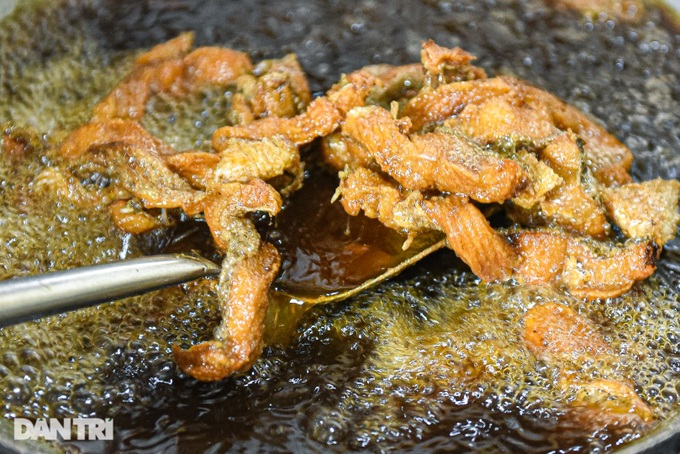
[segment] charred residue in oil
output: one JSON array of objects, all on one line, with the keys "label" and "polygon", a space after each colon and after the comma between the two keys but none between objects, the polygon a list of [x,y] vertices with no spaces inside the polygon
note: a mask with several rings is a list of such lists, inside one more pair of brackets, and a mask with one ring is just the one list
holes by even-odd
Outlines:
[{"label": "charred residue in oil", "polygon": [[[112,416],[116,422],[116,439],[110,444],[88,443],[70,445],[84,451],[121,450],[195,452],[204,450],[275,449],[290,451],[399,449],[465,451],[471,448],[539,452],[557,449],[609,450],[638,436],[635,432],[586,431],[568,419],[552,368],[533,358],[517,340],[520,318],[529,305],[542,301],[565,301],[598,324],[620,359],[610,370],[586,368],[582,374],[622,374],[634,380],[638,392],[662,420],[677,411],[680,394],[680,330],[679,326],[680,240],[667,245],[657,276],[622,298],[591,304],[569,300],[564,295],[503,285],[478,285],[471,275],[460,270],[450,253],[441,251],[395,280],[343,303],[291,314],[276,304],[272,318],[300,320],[291,338],[286,321],[268,337],[274,340],[251,371],[216,384],[199,383],[178,374],[168,347],[173,343],[192,344],[209,338],[218,318],[213,280],[203,281],[0,331],[0,402],[4,417]],[[136,239],[115,231],[106,213],[82,210],[50,191],[48,147],[88,116],[89,109],[128,70],[135,53],[186,30],[196,30],[199,44],[221,44],[248,52],[257,60],[296,51],[317,93],[329,87],[343,73],[371,63],[404,63],[417,61],[420,40],[431,38],[445,46],[458,45],[479,56],[479,63],[490,72],[512,73],[553,92],[600,119],[636,153],[636,178],[677,178],[680,174],[680,80],[680,36],[659,10],[650,7],[640,25],[627,25],[601,17],[591,20],[572,13],[557,13],[538,1],[413,2],[325,1],[234,2],[179,0],[165,4],[153,1],[67,1],[24,4],[0,25],[0,123],[11,122],[32,140],[32,151],[14,161],[3,155],[0,167],[0,273],[3,278],[132,256],[167,246],[160,237]],[[145,125],[179,148],[202,147],[229,105],[229,93],[205,93],[185,105],[154,98]]]}]

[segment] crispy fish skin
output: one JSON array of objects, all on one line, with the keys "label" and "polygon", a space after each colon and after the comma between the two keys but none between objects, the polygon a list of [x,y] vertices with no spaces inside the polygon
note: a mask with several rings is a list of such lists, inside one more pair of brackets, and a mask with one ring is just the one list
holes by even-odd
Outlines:
[{"label": "crispy fish skin", "polygon": [[138,56],[135,60],[134,64],[138,67],[155,64],[160,62],[182,58],[190,52],[194,44],[195,37],[193,32],[185,32],[172,39],[157,45]]},{"label": "crispy fish skin", "polygon": [[175,149],[149,133],[138,122],[130,120],[114,119],[106,121],[95,121],[82,125],[74,131],[63,141],[58,149],[58,154],[67,159],[76,159],[84,155],[92,147],[114,143],[126,143],[147,151],[156,156],[170,156],[178,152]]},{"label": "crispy fish skin", "polygon": [[165,226],[158,217],[153,216],[146,211],[131,206],[130,201],[124,200],[118,200],[111,204],[109,208],[114,225],[120,229],[136,235],[161,227]]},{"label": "crispy fish skin", "polygon": [[246,181],[254,175],[264,180],[270,179],[282,174],[288,169],[298,166],[300,161],[299,151],[293,143],[279,135],[259,140],[239,139],[231,139],[225,143],[226,148],[221,154],[221,158],[214,170],[214,178],[217,182],[228,181]]},{"label": "crispy fish skin", "polygon": [[377,106],[366,106],[349,111],[342,126],[342,132],[351,137],[364,147],[382,169],[385,172],[406,188],[412,190],[419,190],[434,187],[434,167],[437,163],[436,156],[421,155],[418,149],[400,129],[398,121],[393,118],[387,110]]},{"label": "crispy fish skin", "polygon": [[448,120],[453,124],[457,124],[473,136],[489,143],[498,141],[508,135],[515,140],[527,140],[533,143],[546,144],[549,139],[561,131],[571,131],[582,140],[588,164],[596,179],[606,187],[631,182],[630,172],[634,156],[630,150],[589,116],[564,102],[556,96],[518,79],[507,76],[498,76],[498,82],[509,88],[504,95],[473,100],[464,106],[460,114]]},{"label": "crispy fish skin", "polygon": [[[71,171],[83,181],[94,180],[100,197],[87,198],[95,203],[108,205],[115,224],[120,228],[136,234],[165,225],[163,216],[157,217],[146,210],[153,209],[179,209],[189,216],[204,215],[217,249],[226,253],[219,285],[219,297],[223,320],[212,341],[197,345],[186,351],[174,346],[175,357],[181,369],[200,380],[215,381],[248,367],[259,357],[262,347],[263,324],[268,305],[268,290],[280,267],[280,258],[274,246],[263,242],[248,214],[257,211],[275,215],[282,208],[281,194],[264,180],[280,185],[282,193],[289,193],[300,186],[303,170],[298,148],[285,136],[253,140],[239,137],[226,139],[223,148],[209,152],[190,150],[180,153],[142,128],[137,121],[143,117],[148,98],[160,92],[180,97],[207,86],[234,86],[234,115],[230,116],[246,127],[248,122],[293,117],[306,108],[311,99],[311,92],[295,55],[262,62],[255,68],[245,54],[229,49],[206,47],[193,50],[193,34],[184,34],[139,56],[130,75],[94,107],[93,121],[78,128],[62,143],[57,155]],[[340,88],[336,96],[340,106],[359,98],[347,92]],[[322,101],[318,105],[340,115],[338,107]]]},{"label": "crispy fish skin", "polygon": [[[576,297],[590,299],[618,296],[652,273],[659,249],[652,240],[630,241],[619,247],[609,240],[609,225],[599,200],[599,189],[629,183],[632,153],[592,119],[548,93],[511,77],[487,78],[485,73],[471,65],[472,56],[458,49],[445,49],[429,41],[423,45],[422,64],[391,68],[383,65],[364,68],[349,75],[293,116],[295,93],[290,77],[273,71],[267,78],[242,77],[242,90],[234,99],[233,124],[216,130],[212,146],[221,160],[210,172],[202,171],[187,156],[188,174],[197,176],[194,185],[203,184],[208,195],[198,201],[196,211],[202,210],[220,248],[236,253],[222,277],[224,321],[213,341],[174,353],[182,370],[202,380],[217,380],[249,366],[261,350],[261,327],[249,332],[242,327],[257,327],[266,303],[264,295],[273,275],[259,273],[247,263],[275,263],[244,214],[255,209],[275,214],[281,206],[275,190],[253,176],[266,179],[300,163],[296,148],[322,137],[324,157],[341,175],[336,197],[351,216],[360,212],[410,236],[433,229],[445,232],[450,247],[484,281],[515,280],[527,285],[559,285]],[[535,353],[549,361],[593,355],[612,355],[608,345],[585,319],[547,306],[547,312],[528,314],[527,325],[543,323],[525,338]],[[625,380],[574,381],[568,373],[560,386],[574,395],[574,415],[588,415],[604,424],[619,421],[650,421],[653,415]],[[552,230],[499,234],[471,201],[521,207]],[[242,294],[238,276],[253,280],[258,297]],[[602,395],[614,402],[594,410]]]},{"label": "crispy fish skin", "polygon": [[602,206],[585,192],[581,185],[563,185],[550,193],[540,204],[541,214],[545,217],[549,224],[556,224],[571,232],[585,236],[603,240],[607,238],[610,232],[610,226]]},{"label": "crispy fish skin", "polygon": [[[505,280],[513,277],[527,283],[563,286],[573,294],[587,299],[616,297],[653,272],[658,249],[651,241],[616,246],[608,242],[612,230],[600,198],[605,187],[629,182],[632,153],[591,118],[552,95],[515,78],[504,76],[488,79],[485,74],[462,70],[470,64],[471,56],[454,49],[448,51],[428,41],[421,53],[426,82],[415,95],[394,100],[389,111],[383,106],[390,101],[382,97],[379,105],[367,105],[349,110],[341,122],[341,131],[325,138],[322,151],[328,164],[342,170],[338,195],[350,215],[362,211],[386,225],[413,234],[432,227],[447,232],[450,245],[482,280]],[[528,226],[549,226],[555,234],[535,235],[531,232],[518,239],[509,238],[512,246],[492,230],[487,221],[472,214],[478,209],[453,195],[467,197],[482,203],[503,202],[512,218]],[[456,74],[456,64],[461,68],[459,79],[443,80],[443,73]],[[388,73],[384,67],[369,70],[375,74]],[[671,222],[677,217],[677,208],[670,207]],[[475,263],[474,254],[489,254]],[[467,234],[466,245],[457,242]],[[474,253],[476,242],[483,243]],[[463,218],[468,225],[457,225]]]},{"label": "crispy fish skin", "polygon": [[628,183],[632,181],[630,173],[634,157],[630,150],[589,116],[558,98],[558,97],[518,79],[502,76],[501,78],[515,89],[518,95],[528,103],[540,106],[548,112],[555,126],[563,131],[572,131],[584,142],[583,146],[587,159],[587,165],[592,171],[596,179],[605,186],[610,186]]},{"label": "crispy fish skin", "polygon": [[268,117],[254,122],[236,126],[226,126],[218,129],[213,136],[212,148],[221,152],[227,148],[230,139],[237,138],[255,140],[276,136],[280,136],[299,146],[310,142],[316,138],[329,134],[338,127],[342,118],[342,114],[328,99],[321,97],[311,102],[306,111],[302,114],[292,118],[280,118]]},{"label": "crispy fish skin", "polygon": [[548,165],[543,162],[538,160],[534,154],[524,151],[520,151],[515,158],[527,176],[527,183],[523,189],[511,199],[513,204],[526,209],[531,209],[545,199],[549,193],[563,184],[562,178],[553,171]]},{"label": "crispy fish skin", "polygon": [[588,116],[549,93],[532,86],[525,82],[508,76],[500,76],[495,78],[461,81],[440,85],[436,88],[426,87],[408,102],[399,114],[410,119],[414,130],[419,130],[427,125],[445,122],[450,126],[459,128],[472,138],[482,143],[493,143],[509,139],[545,145],[551,138],[563,131],[572,131],[584,141],[584,148],[590,166],[597,180],[607,186],[629,183],[633,156],[629,149]]},{"label": "crispy fish skin", "polygon": [[[441,192],[442,200],[449,194],[466,196],[483,203],[507,201],[533,213],[528,217],[544,225],[561,227],[573,233],[604,240],[610,232],[604,210],[595,196],[597,188],[582,188],[584,162],[588,162],[593,175],[603,185],[614,185],[628,181],[632,153],[587,116],[552,95],[515,78],[503,76],[489,79],[484,72],[471,66],[472,56],[459,49],[447,49],[426,41],[421,54],[422,64],[391,68],[384,65],[364,68],[345,77],[322,97],[313,101],[306,112],[293,118],[265,118],[252,123],[221,128],[214,136],[214,148],[222,151],[233,138],[257,140],[280,135],[298,146],[324,136],[324,152],[328,162],[337,169],[362,167],[385,174],[401,185],[401,197],[391,188],[376,189],[377,193],[369,197],[371,184],[359,190],[344,179],[339,192],[343,194],[343,203],[352,213],[365,210],[392,227],[414,232],[433,222],[432,215],[440,209],[432,209],[427,221],[416,222],[416,207],[437,199],[421,192]],[[482,147],[509,146],[518,147],[510,157],[499,156]],[[415,92],[406,90],[395,81],[412,80],[419,86]],[[509,277],[507,272],[485,273],[485,278]],[[449,127],[432,131],[432,126],[443,123]],[[447,225],[439,215],[438,226]],[[505,258],[516,253],[506,249]],[[348,199],[357,196],[357,204]],[[404,212],[411,212],[411,216],[400,216]]]},{"label": "crispy fish skin", "polygon": [[218,381],[236,372],[246,370],[259,358],[263,344],[262,336],[268,304],[268,290],[280,267],[280,257],[275,247],[267,243],[261,243],[253,254],[243,257],[227,255],[223,263],[223,271],[220,277],[219,290],[223,324],[216,330],[216,339],[195,345],[184,351],[178,346],[173,344],[173,353],[175,360],[182,371],[201,381]]},{"label": "crispy fish skin", "polygon": [[420,54],[423,68],[430,79],[430,85],[438,83],[449,83],[455,81],[482,79],[487,77],[484,70],[470,64],[476,57],[460,48],[447,48],[437,45],[433,40],[429,40],[422,43],[422,49]]},{"label": "crispy fish skin", "polygon": [[347,167],[352,168],[357,168],[361,167],[370,168],[376,168],[378,167],[369,151],[364,148],[361,144],[351,137],[340,132],[336,132],[322,138],[320,149],[324,163],[336,171],[340,172]]},{"label": "crispy fish skin", "polygon": [[75,161],[69,163],[69,167],[80,175],[86,177],[91,174],[98,174],[105,176],[111,180],[111,186],[114,191],[118,188],[123,190],[140,200],[145,208],[180,208],[192,206],[202,195],[193,189],[186,181],[170,170],[163,159],[147,149],[138,147],[124,142],[115,142],[90,148],[89,152]]},{"label": "crispy fish skin", "polygon": [[573,295],[587,299],[608,298],[620,295],[629,290],[635,282],[649,277],[655,270],[655,262],[658,257],[658,248],[654,242],[630,242],[620,248],[582,239],[559,231],[534,232],[526,231],[505,238],[494,230],[480,211],[464,197],[454,195],[426,197],[419,191],[404,193],[392,182],[370,169],[361,168],[342,172],[341,181],[336,195],[351,216],[363,211],[366,216],[377,219],[388,227],[404,231],[411,235],[428,230],[440,230],[446,234],[449,245],[477,276],[486,281],[504,281],[513,277],[521,282],[542,285],[562,284]]},{"label": "crispy fish skin", "polygon": [[249,73],[253,67],[249,57],[244,53],[225,48],[211,47],[202,47],[188,53],[193,44],[193,36],[184,34],[175,39],[152,48],[149,52],[138,57],[135,63],[135,67],[129,76],[125,79],[93,108],[93,121],[104,121],[117,118],[121,119],[140,120],[145,114],[147,101],[152,94],[164,92],[177,96],[182,96],[191,91],[207,85],[225,86],[236,81],[239,76]]},{"label": "crispy fish skin", "polygon": [[403,231],[411,235],[429,230],[439,230],[446,234],[449,246],[483,281],[503,281],[514,278],[523,283],[537,285],[562,285],[574,296],[588,299],[609,298],[624,294],[635,282],[648,278],[654,271],[659,249],[654,242],[632,241],[620,247],[577,237],[557,230],[539,231],[524,231],[504,237],[494,230],[480,211],[463,196],[426,197],[419,191],[402,192],[395,184],[376,172],[363,168],[342,172],[337,194],[346,211],[352,216],[361,212],[391,228]]},{"label": "crispy fish skin", "polygon": [[263,61],[254,68],[253,73],[261,74],[257,81],[250,103],[254,118],[275,117],[292,117],[302,111],[311,102],[312,98],[307,80],[295,54],[289,54],[280,59]]},{"label": "crispy fish skin", "polygon": [[524,231],[509,236],[510,241],[518,255],[518,262],[515,272],[515,276],[521,283],[531,285],[540,285],[558,281],[564,268],[564,264],[567,253],[567,247],[568,239],[562,235],[557,235],[552,232],[530,232]]},{"label": "crispy fish skin", "polygon": [[378,220],[385,225],[393,229],[413,233],[417,233],[436,228],[435,224],[427,217],[422,203],[425,197],[418,191],[412,191],[406,195],[378,173],[365,168],[360,168],[353,171],[345,171],[340,173],[340,182],[336,194],[348,214],[355,216],[363,211],[366,216]]},{"label": "crispy fish skin", "polygon": [[512,274],[515,258],[514,252],[505,239],[492,229],[481,212],[464,197],[453,195],[442,197],[425,198],[418,190],[405,195],[395,186],[375,172],[365,169],[343,172],[338,192],[341,202],[350,215],[356,215],[362,210],[366,216],[377,219],[388,227],[405,231],[410,234],[431,230],[439,230],[446,234],[449,245],[463,261],[467,263],[475,274],[484,280],[491,281],[506,280]]},{"label": "crispy fish skin", "polygon": [[216,185],[198,202],[199,206],[193,208],[193,212],[203,212],[207,223],[218,247],[228,253],[239,253],[248,248],[249,241],[244,241],[245,237],[254,236],[259,239],[259,235],[255,229],[239,229],[240,225],[235,221],[253,224],[250,220],[245,218],[246,214],[258,211],[265,212],[273,216],[280,211],[282,201],[278,192],[272,187],[260,179],[255,178],[245,183],[239,182],[233,182]]},{"label": "crispy fish skin", "polygon": [[646,279],[656,270],[655,264],[659,254],[659,247],[652,241],[629,241],[620,246],[579,237],[553,230],[545,231],[523,231],[509,236],[520,256],[519,264],[515,271],[516,278],[521,282],[536,284],[560,283],[574,296],[591,300],[616,297],[630,290],[634,283]]},{"label": "crispy fish skin", "polygon": [[[366,161],[365,156],[370,156],[379,165],[381,169],[397,181],[404,187],[411,190],[426,190],[435,189],[446,192],[464,195],[485,203],[502,202],[513,196],[524,182],[524,173],[518,163],[509,159],[505,159],[485,151],[452,132],[437,131],[420,135],[408,135],[403,132],[402,122],[393,118],[387,110],[377,106],[368,106],[353,109],[348,113],[342,126],[342,132],[366,151],[359,156],[360,161]],[[353,148],[350,152],[357,152]]]},{"label": "crispy fish skin", "polygon": [[435,88],[431,87],[425,87],[413,98],[406,104],[400,114],[411,119],[414,130],[420,130],[428,124],[439,123],[461,112],[470,103],[477,102],[504,94],[513,89],[502,77],[467,81],[459,81],[441,85]]},{"label": "crispy fish skin", "polygon": [[449,246],[471,269],[473,273],[486,282],[496,281],[504,281],[510,278],[516,262],[516,254],[505,238],[500,235],[489,225],[488,221],[477,207],[461,198],[450,196],[443,199],[439,198],[431,199],[425,202],[427,212],[430,217],[446,235]]},{"label": "crispy fish skin", "polygon": [[512,198],[520,192],[526,183],[527,175],[519,163],[511,159],[504,158],[469,141],[455,132],[443,129],[431,133],[411,135],[411,139],[422,153],[437,156],[437,164],[434,169],[434,177],[435,187],[441,191],[466,195],[472,199],[484,203],[503,202]]},{"label": "crispy fish skin", "polygon": [[215,340],[204,342],[184,350],[173,344],[173,353],[178,366],[186,373],[201,381],[216,381],[227,377],[233,373],[247,369],[259,358],[262,349],[264,321],[269,303],[268,290],[280,268],[280,257],[275,247],[262,241],[251,220],[245,217],[246,212],[264,211],[274,215],[281,209],[281,198],[277,191],[260,179],[254,179],[246,183],[232,182],[214,186],[201,202],[201,208],[217,246],[226,252],[219,283],[219,297],[222,321],[215,333]]},{"label": "crispy fish skin", "polygon": [[609,237],[611,230],[604,208],[599,199],[600,186],[592,177],[591,171],[583,170],[582,154],[577,137],[572,133],[565,133],[551,139],[547,146],[534,155],[523,152],[517,155],[530,176],[528,188],[512,200],[513,204],[507,207],[507,214],[515,221],[527,227],[549,226],[562,228],[566,231],[588,237],[604,240]]},{"label": "crispy fish skin", "polygon": [[633,385],[627,380],[619,379],[601,379],[588,382],[576,382],[569,385],[563,384],[566,394],[574,396],[570,404],[570,415],[584,426],[601,427],[642,426],[654,421],[654,413],[636,392]]},{"label": "crispy fish skin", "polygon": [[498,143],[502,141],[511,141],[519,143],[542,144],[558,133],[558,130],[553,123],[549,113],[545,106],[538,103],[530,103],[518,96],[518,91],[514,90],[506,94],[487,98],[467,104],[458,115],[450,119],[445,123],[460,130],[466,135],[483,144]]},{"label": "crispy fish skin", "polygon": [[577,360],[581,357],[588,355],[594,356],[605,354],[612,354],[611,348],[600,334],[592,323],[567,306],[552,302],[535,306],[526,313],[523,319],[523,338],[527,347],[535,356],[550,361]]},{"label": "crispy fish skin", "polygon": [[678,213],[678,201],[680,197],[680,183],[676,180],[669,180],[655,179],[655,180],[638,183],[631,183],[617,187],[603,189],[602,196],[607,213],[614,223],[619,226],[625,235],[630,238],[648,238],[654,240],[660,247],[675,237],[680,217]]},{"label": "crispy fish skin", "polygon": [[595,358],[605,361],[615,360],[616,355],[592,322],[565,305],[549,302],[532,307],[524,316],[522,337],[528,349],[537,357],[560,368],[560,378],[558,384],[567,397],[568,412],[570,416],[585,426],[596,427],[640,425],[651,422],[654,418],[653,413],[636,392],[629,382],[625,378],[579,379],[577,370],[582,362]]},{"label": "crispy fish skin", "polygon": [[164,157],[166,163],[171,170],[186,180],[193,188],[205,191],[212,176],[213,169],[217,166],[221,159],[220,155],[216,153],[197,151],[187,151]]},{"label": "crispy fish skin", "polygon": [[551,139],[547,146],[542,149],[537,153],[541,161],[545,162],[554,172],[562,178],[567,185],[576,185],[581,183],[583,172],[583,153],[581,148],[580,139],[573,132],[569,131],[563,134],[559,134]]},{"label": "crispy fish skin", "polygon": [[225,126],[215,131],[212,144],[213,150],[222,151],[228,146],[229,139],[238,138],[256,140],[276,136],[281,136],[298,146],[306,144],[319,137],[329,135],[339,127],[346,112],[354,107],[363,106],[370,91],[379,81],[376,77],[364,72],[348,75],[338,84],[329,90],[326,96],[320,97],[312,101],[304,112],[292,118],[281,118],[267,117],[251,123],[233,126]]},{"label": "crispy fish skin", "polygon": [[570,241],[568,245],[568,256],[562,278],[570,293],[578,297],[589,299],[604,299],[618,296],[630,290],[634,283],[645,279],[652,275],[656,268],[655,264],[659,256],[660,250],[657,244],[652,241],[629,241],[621,247],[612,247],[606,254],[602,254],[589,246],[586,241]]}]

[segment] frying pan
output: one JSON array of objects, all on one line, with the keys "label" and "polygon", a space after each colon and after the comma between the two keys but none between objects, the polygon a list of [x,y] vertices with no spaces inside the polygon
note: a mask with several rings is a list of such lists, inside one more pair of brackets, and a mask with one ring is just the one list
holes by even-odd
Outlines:
[{"label": "frying pan", "polygon": [[[679,178],[680,168],[674,159],[680,144],[667,142],[652,130],[644,131],[629,129],[616,103],[607,103],[606,85],[620,83],[617,79],[591,81],[592,71],[571,68],[569,78],[564,75],[565,68],[555,63],[553,56],[562,63],[566,58],[559,49],[536,50],[532,43],[549,35],[551,26],[560,26],[560,19],[539,8],[525,8],[526,29],[494,15],[494,2],[479,2],[479,7],[490,22],[499,21],[495,26],[480,21],[474,10],[453,2],[436,5],[434,1],[417,2],[398,0],[382,5],[367,1],[338,2],[334,0],[322,1],[238,1],[234,2],[177,0],[163,3],[154,0],[121,2],[98,0],[84,6],[77,2],[66,2],[64,21],[77,21],[83,14],[91,25],[87,30],[88,36],[105,47],[114,51],[147,48],[188,29],[196,30],[199,44],[217,43],[250,52],[256,60],[279,56],[287,52],[296,52],[309,75],[313,91],[320,92],[329,87],[340,74],[368,64],[384,62],[394,64],[417,61],[420,41],[429,37],[446,46],[459,45],[479,56],[479,64],[491,72],[508,70],[573,102],[606,122],[609,129],[631,146],[638,158],[634,172],[636,178]],[[670,419],[640,440],[625,447],[620,452],[676,453],[680,447],[680,415]],[[659,277],[669,286],[677,288],[680,243],[676,240],[671,243],[659,266]],[[18,453],[50,449],[41,445],[16,443],[4,427],[0,444]],[[551,44],[560,43],[565,47],[578,47],[569,35],[546,38]],[[173,423],[157,409],[149,414],[149,421],[166,426]],[[11,12],[18,2],[0,0],[0,15]],[[242,450],[266,449],[266,444],[239,444]],[[49,54],[49,45],[35,45],[34,51]],[[208,406],[213,396],[209,394],[203,402],[194,402],[197,407]],[[471,20],[447,21],[446,16],[454,14]],[[293,445],[285,448],[311,449],[309,444]],[[678,112],[678,93],[670,106]],[[152,445],[142,443],[140,450],[153,451]],[[84,443],[76,446],[85,450],[91,449]],[[673,0],[672,5],[680,10],[680,2]],[[37,29],[36,41],[44,30]]]}]

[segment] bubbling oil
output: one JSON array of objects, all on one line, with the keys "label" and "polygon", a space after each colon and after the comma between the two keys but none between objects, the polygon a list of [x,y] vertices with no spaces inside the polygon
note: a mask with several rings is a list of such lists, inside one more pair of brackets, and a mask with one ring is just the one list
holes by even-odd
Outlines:
[{"label": "bubbling oil", "polygon": [[[334,423],[325,419],[314,435],[328,443],[330,435],[324,426],[336,424],[353,437],[354,448],[364,448],[403,438],[422,440],[430,436],[429,429],[450,418],[452,412],[480,412],[480,424],[496,428],[479,435],[481,445],[501,449],[510,438],[530,452],[550,451],[550,441],[566,447],[577,425],[569,419],[567,398],[558,385],[559,373],[557,367],[535,360],[521,340],[522,317],[532,305],[553,301],[568,305],[595,322],[616,353],[616,362],[582,362],[577,372],[583,381],[605,378],[632,378],[640,394],[660,418],[676,412],[679,394],[677,319],[680,308],[676,295],[669,295],[654,279],[615,301],[585,303],[550,290],[493,284],[477,284],[470,279],[463,283],[455,283],[456,275],[444,273],[393,284],[378,294],[361,298],[362,304],[354,305],[339,317],[335,313],[329,323],[335,331],[350,339],[375,339],[357,375],[346,381],[335,403],[337,418]],[[583,443],[589,450],[606,449],[618,440],[635,437],[637,428],[627,428],[621,433],[602,431],[595,427]],[[549,426],[562,432],[551,437],[537,436]],[[469,417],[448,435],[461,435]]]},{"label": "bubbling oil", "polygon": [[[579,373],[582,378],[628,378],[660,422],[677,413],[680,402],[679,240],[669,244],[658,274],[623,297],[589,304],[550,290],[478,283],[448,252],[437,253],[398,278],[339,305],[308,308],[274,300],[264,354],[251,370],[218,383],[200,383],[179,373],[172,360],[171,344],[186,346],[209,339],[219,320],[214,280],[205,280],[0,330],[0,402],[6,427],[14,417],[113,417],[115,422],[115,441],[62,444],[60,449],[160,452],[274,450],[298,452],[369,450],[544,452],[558,450],[606,451],[639,437],[646,428],[629,427],[614,431],[585,428],[569,417],[566,399],[557,386],[559,370],[532,357],[519,339],[523,314],[534,304],[551,301],[566,304],[595,322],[617,355],[616,361],[585,363]],[[282,49],[298,51],[316,90],[329,87],[339,73],[391,58],[395,64],[417,59],[415,43],[427,35],[413,22],[425,17],[428,31],[443,44],[472,48],[489,67],[515,73],[559,91],[565,76],[553,68],[584,61],[586,81],[561,94],[615,125],[642,159],[635,170],[637,177],[677,176],[677,165],[660,166],[674,160],[672,129],[680,121],[669,90],[680,71],[662,52],[639,51],[640,61],[626,58],[624,67],[646,87],[614,77],[614,81],[592,75],[615,50],[635,53],[644,44],[674,42],[656,16],[649,19],[657,27],[619,30],[606,21],[588,22],[571,16],[551,15],[540,2],[425,2],[406,18],[381,14],[372,3],[332,5],[341,12],[328,14],[329,2],[292,5],[280,1],[260,24],[267,28],[290,23],[294,13],[302,25],[279,28],[279,34],[231,32],[217,27],[219,13],[210,29],[206,15],[185,13],[182,1],[173,3],[186,15],[147,8],[163,38],[194,25],[203,41],[226,43],[271,58]],[[126,236],[113,227],[106,210],[81,209],[53,191],[44,176],[52,167],[49,149],[72,128],[87,120],[90,109],[129,69],[141,47],[123,51],[107,42],[121,33],[95,26],[116,16],[118,3],[127,5],[126,21],[143,23],[144,15],[135,9],[145,2],[93,2],[105,10],[99,17],[86,2],[26,2],[14,16],[0,24],[0,122],[12,121],[33,144],[32,152],[17,158],[0,157],[0,279],[135,256],[173,246],[175,232],[139,237]],[[179,149],[206,147],[212,130],[224,120],[230,97],[229,92],[203,93],[183,104],[163,96],[152,100],[144,125]],[[546,47],[523,46],[522,36],[536,32]],[[383,19],[409,26],[375,35]],[[605,50],[602,54],[578,40],[592,40]],[[417,2],[397,2],[405,11]],[[210,11],[208,0],[195,6]],[[654,133],[656,121],[666,126]],[[620,98],[633,92],[633,101]],[[295,33],[310,33],[300,40]]]},{"label": "bubbling oil", "polygon": [[[132,378],[144,375],[151,382],[172,382],[174,367],[169,357],[168,341],[175,337],[153,339],[142,334],[166,330],[177,323],[190,325],[185,341],[195,342],[204,325],[217,317],[213,304],[206,305],[202,300],[215,301],[214,281],[205,280],[176,289],[151,293],[143,296],[10,327],[0,330],[2,361],[0,365],[0,383],[5,391],[2,401],[5,417],[68,417],[116,413],[120,406],[137,398]],[[14,159],[0,159],[2,190],[0,194],[0,278],[4,279],[31,274],[112,261],[141,255],[141,241],[116,229],[113,225],[107,210],[79,207],[44,181],[54,168],[50,166],[47,148],[33,150],[30,154]],[[178,307],[178,301],[192,301],[191,309]],[[139,354],[144,354],[144,362],[133,360]]]}]

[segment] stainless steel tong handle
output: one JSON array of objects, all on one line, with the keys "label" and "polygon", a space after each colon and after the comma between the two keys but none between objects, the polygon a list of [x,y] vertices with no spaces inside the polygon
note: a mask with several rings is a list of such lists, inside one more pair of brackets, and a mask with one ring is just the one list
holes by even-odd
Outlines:
[{"label": "stainless steel tong handle", "polygon": [[218,275],[221,267],[206,259],[178,254],[171,254],[138,258],[27,277],[12,279],[0,282],[0,326],[5,326],[58,313],[69,311],[139,294],[203,277]]}]

